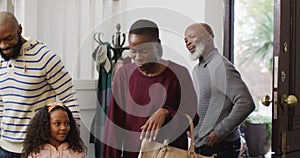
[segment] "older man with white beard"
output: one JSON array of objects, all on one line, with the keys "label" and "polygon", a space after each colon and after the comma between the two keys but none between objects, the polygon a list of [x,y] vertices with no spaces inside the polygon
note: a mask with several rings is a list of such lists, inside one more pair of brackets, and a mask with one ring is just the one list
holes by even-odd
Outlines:
[{"label": "older man with white beard", "polygon": [[230,61],[219,53],[217,49],[214,45],[214,35],[210,25],[203,23],[196,23],[187,27],[185,31],[185,39],[186,47],[189,51],[191,60],[199,60],[199,64],[196,65],[193,70],[193,80],[198,99],[198,106],[199,122],[195,129],[195,145],[197,153],[208,156],[217,153],[219,158],[238,158],[240,146],[240,133],[239,126],[245,119],[255,108],[254,102],[246,85],[241,78],[239,73]]}]

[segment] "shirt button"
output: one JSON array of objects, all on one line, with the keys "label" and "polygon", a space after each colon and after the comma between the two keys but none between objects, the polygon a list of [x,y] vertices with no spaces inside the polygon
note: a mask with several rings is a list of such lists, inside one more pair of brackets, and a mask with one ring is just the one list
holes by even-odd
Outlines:
[{"label": "shirt button", "polygon": [[13,65],[9,64],[9,68],[13,67],[11,66]]}]

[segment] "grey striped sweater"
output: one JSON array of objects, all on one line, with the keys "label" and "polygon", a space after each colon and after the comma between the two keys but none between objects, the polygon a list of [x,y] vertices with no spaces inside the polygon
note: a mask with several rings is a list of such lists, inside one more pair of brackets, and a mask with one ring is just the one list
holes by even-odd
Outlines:
[{"label": "grey striped sweater", "polygon": [[256,108],[251,95],[246,85],[242,79],[239,73],[231,63],[215,49],[203,60],[197,65],[196,65],[193,71],[194,86],[198,97],[198,106],[199,122],[195,129],[195,146],[200,147],[206,143],[209,133],[214,130],[217,135],[223,139],[223,141],[236,141],[240,136],[239,126],[250,113]]}]

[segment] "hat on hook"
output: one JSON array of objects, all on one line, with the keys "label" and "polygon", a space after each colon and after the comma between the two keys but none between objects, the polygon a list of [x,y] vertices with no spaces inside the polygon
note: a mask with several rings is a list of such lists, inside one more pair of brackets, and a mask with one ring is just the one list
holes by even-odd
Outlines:
[{"label": "hat on hook", "polygon": [[96,63],[98,72],[99,72],[101,66],[102,67],[103,67],[107,73],[111,70],[111,64],[109,59],[107,55],[108,51],[107,45],[98,45],[98,46],[94,52],[93,55],[94,58]]}]

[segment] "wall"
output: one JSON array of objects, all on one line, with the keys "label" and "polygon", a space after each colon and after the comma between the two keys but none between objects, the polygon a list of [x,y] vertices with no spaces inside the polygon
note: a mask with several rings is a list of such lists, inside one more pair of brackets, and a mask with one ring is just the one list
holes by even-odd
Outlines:
[{"label": "wall", "polygon": [[136,20],[140,18],[145,18],[153,20],[158,24],[161,30],[161,38],[164,50],[164,58],[173,60],[185,66],[191,71],[195,63],[190,61],[187,56],[187,51],[184,46],[183,34],[186,27],[190,24],[196,22],[207,22],[214,28],[216,45],[222,52],[223,26],[223,0],[187,0],[183,1],[165,0],[81,0],[28,0],[24,1],[20,0],[15,0],[13,4],[15,9],[15,14],[23,26],[23,35],[27,38],[34,38],[41,41],[55,51],[62,59],[73,76],[81,107],[81,113],[83,124],[81,130],[81,134],[88,148],[88,157],[92,157],[94,152],[93,145],[88,143],[89,135],[89,130],[96,103],[96,96],[97,74],[92,57],[92,53],[97,44],[93,39],[94,32],[103,32],[102,40],[111,42],[112,36],[116,31],[116,24],[121,23],[121,32],[126,33],[130,25]]},{"label": "wall", "polygon": [[86,145],[88,150],[87,155],[88,153],[87,158],[89,158],[93,157],[94,153],[94,144],[89,143],[90,134],[89,130],[91,126],[92,120],[95,113],[96,98],[97,82],[98,81],[92,80],[78,80],[74,82],[76,90],[77,90],[78,98],[80,106],[81,118],[82,119],[81,124],[80,130],[81,134],[81,138],[82,138]]},{"label": "wall", "polygon": [[[164,57],[181,63],[191,69],[195,63],[190,61],[186,55],[186,49],[184,48],[183,35],[184,29],[190,24],[194,22],[207,22],[212,25],[216,35],[216,45],[222,52],[223,6],[223,0],[212,0],[208,1],[202,0],[187,0],[183,1],[161,0],[121,0],[117,1],[109,0],[91,0],[87,1],[75,0],[45,0],[41,1],[35,0],[28,0],[24,1],[15,1],[16,14],[23,26],[25,36],[38,39],[46,44],[60,55],[65,63],[68,69],[73,72],[74,79],[96,79],[95,66],[91,56],[92,51],[97,46],[93,39],[93,34],[100,31],[104,33],[103,40],[111,42],[111,37],[116,31],[115,27],[117,23],[121,23],[121,32],[127,32],[128,28],[132,22],[139,18],[147,18],[156,21],[162,29],[161,34],[162,41],[166,50]],[[177,52],[175,57],[173,52]],[[144,8],[148,9],[146,12]]]},{"label": "wall", "polygon": [[9,11],[13,12],[14,10],[12,5],[12,1],[10,0],[0,0],[0,11]]}]

